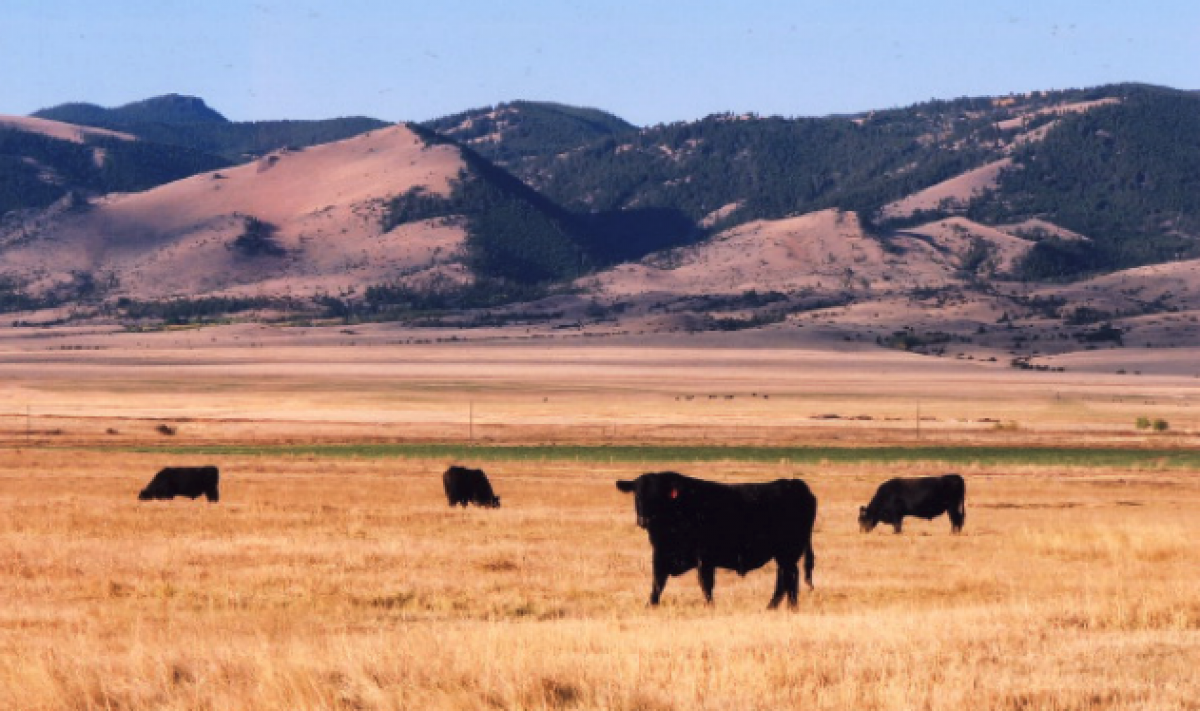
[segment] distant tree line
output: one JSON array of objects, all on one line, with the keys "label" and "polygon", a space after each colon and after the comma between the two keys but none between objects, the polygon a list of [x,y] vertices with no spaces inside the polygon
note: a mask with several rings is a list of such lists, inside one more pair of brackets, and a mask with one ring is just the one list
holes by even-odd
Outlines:
[{"label": "distant tree line", "polygon": [[514,101],[487,108],[464,112],[423,123],[423,127],[448,136],[471,147],[488,160],[508,168],[529,158],[566,151],[600,138],[636,132],[637,128],[620,118],[603,111],[547,102]]},{"label": "distant tree line", "polygon": [[149,320],[160,321],[169,325],[180,325],[189,324],[247,311],[275,308],[294,309],[296,305],[282,300],[264,297],[209,297],[189,299],[184,298],[160,300],[138,300],[122,296],[116,301],[115,306],[120,315],[132,320]]}]

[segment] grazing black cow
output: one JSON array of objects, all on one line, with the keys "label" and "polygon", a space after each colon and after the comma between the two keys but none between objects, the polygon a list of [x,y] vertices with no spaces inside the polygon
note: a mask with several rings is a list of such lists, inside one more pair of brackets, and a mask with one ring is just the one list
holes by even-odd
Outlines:
[{"label": "grazing black cow", "polygon": [[204,494],[209,502],[219,502],[219,472],[216,466],[202,466],[200,467],[167,467],[159,471],[150,482],[139,494],[139,500],[172,499],[178,495],[194,499]]},{"label": "grazing black cow", "polygon": [[885,523],[894,527],[894,532],[898,534],[902,531],[902,521],[905,516],[914,516],[926,519],[931,519],[948,512],[952,527],[952,533],[960,533],[965,521],[965,481],[957,474],[947,474],[942,476],[911,478],[894,478],[881,484],[869,504],[860,508],[859,523],[861,532],[870,532],[878,523]]},{"label": "grazing black cow", "polygon": [[796,607],[799,581],[798,560],[805,556],[805,582],[811,590],[814,561],[812,538],[818,503],[806,483],[798,479],[780,480],[768,483],[726,484],[697,479],[673,472],[645,473],[634,480],[617,481],[618,490],[634,494],[638,526],[647,530],[653,550],[653,583],[649,604],[657,605],[669,576],[677,576],[698,567],[700,585],[707,602],[712,604],[715,568],[733,569],[742,575],[774,559],[777,564],[776,587],[768,608],[776,608],[786,593],[790,607]]},{"label": "grazing black cow", "polygon": [[483,507],[496,508],[500,507],[500,498],[495,495],[486,474],[481,469],[471,469],[455,465],[447,469],[443,476],[444,490],[450,506],[461,505],[465,508],[470,502]]}]

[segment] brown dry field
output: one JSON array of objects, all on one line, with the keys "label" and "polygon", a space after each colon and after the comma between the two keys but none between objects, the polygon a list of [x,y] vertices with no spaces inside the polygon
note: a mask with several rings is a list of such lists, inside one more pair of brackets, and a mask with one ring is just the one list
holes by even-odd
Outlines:
[{"label": "brown dry field", "polygon": [[[167,422],[179,430],[172,442],[463,442],[469,440],[503,443],[652,442],[767,444],[870,443],[1071,444],[1173,446],[1200,446],[1200,352],[1186,348],[1094,351],[1056,357],[1067,373],[1031,372],[1010,369],[1004,356],[994,363],[927,357],[834,340],[793,340],[670,336],[595,338],[519,334],[520,330],[466,332],[478,342],[415,343],[456,337],[465,332],[405,331],[382,325],[335,328],[280,328],[248,324],[225,327],[132,334],[114,328],[52,329],[0,329],[0,443],[29,444],[162,442],[153,428]],[[1132,426],[1138,416],[1167,419],[1171,437],[1151,437]]]},{"label": "brown dry field", "polygon": [[[0,337],[0,709],[1200,709],[1200,553],[1190,535],[1200,514],[1200,471],[969,466],[966,534],[951,537],[947,520],[906,522],[905,534],[858,534],[854,514],[879,482],[894,475],[936,473],[940,465],[640,464],[471,462],[486,467],[505,503],[498,511],[448,509],[439,488],[446,461],[266,455],[200,459],[122,449],[133,444],[427,441],[462,442],[471,434],[480,442],[811,444],[1037,444],[1195,447],[1199,382],[1191,372],[1115,376],[1109,362],[1090,372],[1038,373],[878,352],[819,353],[800,349],[691,347],[676,342],[393,345],[396,333],[367,332],[354,347],[329,334],[285,344],[236,328],[172,334]],[[729,482],[802,476],[820,499],[814,592],[802,594],[798,611],[766,611],[774,565],[746,576],[718,573],[715,606],[705,607],[693,575],[671,580],[660,609],[648,609],[650,547],[613,480],[662,467]],[[222,467],[222,502],[136,502],[136,492],[160,466],[212,462]],[[1154,437],[1134,430],[1137,415],[1169,419],[1171,433]],[[162,422],[179,428],[172,438],[153,431]],[[812,419],[824,413],[872,420]]]}]

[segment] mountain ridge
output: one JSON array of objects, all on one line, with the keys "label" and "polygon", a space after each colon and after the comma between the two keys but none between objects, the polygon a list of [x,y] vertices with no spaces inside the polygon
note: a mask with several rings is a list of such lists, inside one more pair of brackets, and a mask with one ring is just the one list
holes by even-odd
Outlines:
[{"label": "mountain ridge", "polygon": [[[1200,94],[1142,85],[1116,85],[1082,90],[957,99],[820,120],[724,114],[668,125],[636,128],[607,113],[540,102],[513,102],[450,116],[438,123],[406,126],[425,147],[396,157],[418,170],[428,151],[453,150],[462,160],[438,193],[418,181],[360,194],[357,210],[375,220],[368,236],[340,241],[328,230],[319,251],[312,236],[261,210],[227,208],[202,219],[219,223],[222,244],[255,244],[243,256],[263,271],[240,269],[239,284],[210,281],[170,298],[287,297],[303,311],[338,319],[429,320],[457,327],[525,319],[624,324],[653,329],[790,329],[821,313],[832,320],[859,319],[883,342],[937,350],[940,336],[894,336],[895,326],[936,330],[934,312],[953,313],[957,337],[1033,343],[1033,336],[993,332],[995,322],[1037,324],[1039,340],[1066,328],[1075,348],[1097,323],[1138,324],[1158,313],[1185,313],[1197,307],[1196,295],[1162,273],[1190,274],[1197,252],[1196,158],[1187,143],[1200,135]],[[62,239],[62,216],[7,231],[0,248],[0,275],[11,294],[22,291],[12,256],[42,235]],[[171,293],[134,291],[79,264],[63,270],[49,292],[69,295],[80,271],[111,287],[88,297],[104,314],[114,299],[167,298]],[[308,260],[318,252],[360,265],[336,281],[318,279]],[[392,256],[401,244],[437,234],[443,247],[427,249],[425,266]],[[278,171],[316,148],[263,155],[257,165]],[[1086,285],[1124,283],[1145,283],[1098,299]],[[252,190],[258,173],[239,169],[239,189]],[[540,144],[529,127],[559,121]],[[372,154],[362,151],[341,169],[353,173]],[[207,188],[235,186],[209,174]],[[373,175],[405,166],[377,162]],[[94,199],[90,208],[104,213],[109,202]],[[1118,215],[1104,220],[1100,200]],[[170,264],[169,250],[154,259]]]}]

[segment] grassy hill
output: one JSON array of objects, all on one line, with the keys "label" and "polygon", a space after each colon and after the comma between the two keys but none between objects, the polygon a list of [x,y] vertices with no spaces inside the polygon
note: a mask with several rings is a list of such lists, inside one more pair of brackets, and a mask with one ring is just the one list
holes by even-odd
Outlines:
[{"label": "grassy hill", "polygon": [[1029,257],[1025,273],[1032,278],[1067,278],[1090,272],[1110,270],[1200,256],[1200,130],[1200,95],[1133,85],[1120,91],[1121,102],[1062,118],[1042,141],[1026,143],[1014,155],[1014,168],[1003,175],[997,190],[972,204],[971,213],[979,219],[995,222],[1012,222],[1038,216],[1091,238],[1086,243],[1043,240]]},{"label": "grassy hill", "polygon": [[[1032,253],[1024,271],[1032,277],[1064,277],[1197,255],[1199,201],[1195,201],[1200,130],[1200,98],[1194,93],[1141,85],[1116,85],[1092,89],[938,101],[854,116],[797,119],[724,115],[602,136],[572,148],[551,140],[539,154],[523,136],[519,141],[521,160],[499,161],[555,202],[579,212],[617,214],[633,208],[667,210],[712,229],[832,208],[857,212],[880,233],[958,213],[990,225],[1038,217],[1093,239],[1085,244],[1048,241]],[[963,203],[901,218],[880,219],[884,205],[1006,157],[1013,161],[996,188]],[[492,155],[505,156],[506,133],[498,132],[486,143]]]},{"label": "grassy hill", "polygon": [[[488,277],[509,279],[525,283],[550,281],[579,275],[585,258],[586,235],[570,214],[469,149],[460,147],[467,166],[454,181],[451,194],[447,197],[432,195],[421,189],[413,189],[388,202],[383,229],[389,230],[406,223],[442,217],[457,217],[466,219],[471,264],[475,271]],[[452,143],[441,135],[411,123],[409,127],[431,145]]]},{"label": "grassy hill", "polygon": [[[473,268],[482,275],[530,284],[578,277],[591,269],[642,256],[652,251],[681,243],[689,236],[690,223],[669,210],[646,209],[584,214],[566,210],[468,147],[455,143],[461,149],[467,168],[455,183],[449,198],[428,195],[418,189],[396,197],[388,204],[385,229],[420,220],[450,216],[466,218]],[[455,142],[418,124],[408,126],[432,145]]]},{"label": "grassy hill", "polygon": [[142,139],[134,142],[90,133],[82,142],[69,141],[10,126],[0,127],[0,216],[13,210],[45,207],[71,193],[87,195],[144,190],[199,173],[224,167],[280,149],[294,149],[331,142],[390,125],[376,119],[353,117],[316,121],[287,121],[232,122],[197,98],[171,94],[108,109],[89,103],[69,103],[36,112],[33,117],[68,124],[116,131]]},{"label": "grassy hill", "polygon": [[57,139],[29,131],[0,127],[0,215],[19,209],[44,207],[71,193],[96,194],[139,191],[201,172],[220,168],[230,164],[226,159],[184,147],[98,136],[90,136],[80,143]]},{"label": "grassy hill", "polygon": [[[718,230],[760,219],[776,219],[831,208],[856,212],[879,234],[962,213],[988,226],[1040,218],[1087,237],[1089,242],[1042,239],[1018,271],[1033,279],[1064,278],[1194,256],[1200,223],[1195,195],[1200,97],[1195,93],[1131,84],[1005,97],[959,98],[849,116],[794,118],[722,115],[640,129],[604,111],[542,102],[516,101],[428,121],[421,127],[467,147],[473,155],[513,174],[539,194],[526,197],[574,236],[571,254],[539,248],[517,272],[551,278],[642,256],[648,252],[692,242]],[[87,104],[68,104],[39,112],[36,116],[124,131],[176,149],[170,156],[145,146],[114,151],[109,180],[78,181],[90,190],[132,189],[186,173],[187,166],[216,165],[202,153],[235,162],[282,147],[298,147],[327,142],[385,125],[370,118],[233,123],[195,98],[169,95],[110,109]],[[890,203],[1001,159],[1012,160],[993,189],[964,201],[898,217],[881,212]],[[8,204],[45,204],[63,192],[36,179],[37,166],[8,150],[1,179]],[[492,247],[507,240],[507,220],[485,226],[477,217],[477,230]],[[61,170],[68,175],[87,173],[81,153]],[[145,169],[132,167],[140,151]]]}]

